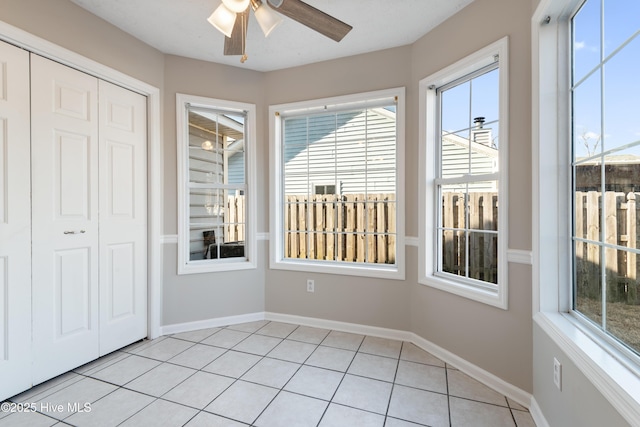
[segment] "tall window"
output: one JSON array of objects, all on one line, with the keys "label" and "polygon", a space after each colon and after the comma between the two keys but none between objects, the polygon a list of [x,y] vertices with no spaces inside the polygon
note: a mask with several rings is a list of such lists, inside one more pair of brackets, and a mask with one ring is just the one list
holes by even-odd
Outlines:
[{"label": "tall window", "polygon": [[273,263],[279,268],[326,271],[327,268],[347,268],[348,274],[370,274],[366,270],[383,270],[381,274],[396,277],[399,270],[399,240],[398,220],[401,216],[399,190],[403,168],[399,167],[403,153],[401,89],[353,96],[272,107],[276,159],[274,182],[276,201],[273,229],[277,231]]},{"label": "tall window", "polygon": [[582,317],[607,335],[613,337],[635,353],[640,353],[640,265],[637,261],[640,253],[640,134],[640,77],[638,73],[640,62],[640,7],[637,3],[608,0],[587,0],[572,17],[571,117],[573,150],[572,158],[573,180],[573,249],[574,253],[573,276],[573,309]]},{"label": "tall window", "polygon": [[240,105],[224,101],[178,95],[179,199],[180,204],[179,223],[179,253],[181,273],[214,271],[253,267],[256,261],[251,255],[254,244],[252,238],[254,231],[249,222],[253,220],[250,209],[253,203],[248,197],[252,192],[250,174],[247,161],[252,155],[251,128],[254,117],[254,107],[250,105]]},{"label": "tall window", "polygon": [[506,308],[505,267],[506,222],[504,166],[506,162],[506,70],[506,39],[493,45],[421,82],[426,122],[423,127],[426,145],[422,158],[425,168],[423,209],[425,218],[422,236],[426,264],[420,276],[423,283]]}]

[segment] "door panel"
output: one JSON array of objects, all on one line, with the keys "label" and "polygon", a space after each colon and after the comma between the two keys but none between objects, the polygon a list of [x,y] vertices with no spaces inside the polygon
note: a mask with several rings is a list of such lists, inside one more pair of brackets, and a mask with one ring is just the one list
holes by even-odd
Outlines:
[{"label": "door panel", "polygon": [[91,327],[91,299],[90,248],[78,248],[70,250],[55,251],[56,260],[54,273],[55,287],[55,306],[54,310],[56,322],[56,340],[61,340],[70,336],[89,332]]},{"label": "door panel", "polygon": [[88,135],[77,135],[64,132],[56,131],[54,137],[55,146],[54,150],[55,160],[52,175],[55,179],[54,188],[55,212],[58,220],[90,220],[91,200],[89,191],[91,182],[90,169],[90,139]]},{"label": "door panel", "polygon": [[146,193],[146,97],[104,81],[100,81],[100,248],[100,299],[102,304],[100,315],[100,350],[101,356],[147,336],[147,317],[146,232],[147,228]]},{"label": "door panel", "polygon": [[33,230],[32,245],[33,267],[33,362],[34,382],[38,383],[99,357],[98,305],[99,301],[98,276],[98,149],[98,79],[41,57],[32,54],[32,79],[31,83],[32,113],[32,180]]},{"label": "door panel", "polygon": [[0,379],[0,401],[26,389],[31,386],[31,244],[31,216],[29,163],[30,159],[29,136],[29,56],[27,52],[0,41]]}]

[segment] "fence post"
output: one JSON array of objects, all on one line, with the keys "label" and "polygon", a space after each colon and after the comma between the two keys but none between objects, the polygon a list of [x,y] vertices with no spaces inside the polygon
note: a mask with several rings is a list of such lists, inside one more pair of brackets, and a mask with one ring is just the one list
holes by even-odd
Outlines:
[{"label": "fence post", "polygon": [[[627,196],[627,209],[626,222],[627,244],[627,248],[637,248],[638,237],[637,220],[637,213],[636,194],[633,192],[629,192]],[[636,263],[637,259],[637,255],[632,252],[627,252],[626,272],[627,280],[627,289],[626,302],[629,304],[638,304],[637,297],[638,288],[637,277],[638,267]]]}]

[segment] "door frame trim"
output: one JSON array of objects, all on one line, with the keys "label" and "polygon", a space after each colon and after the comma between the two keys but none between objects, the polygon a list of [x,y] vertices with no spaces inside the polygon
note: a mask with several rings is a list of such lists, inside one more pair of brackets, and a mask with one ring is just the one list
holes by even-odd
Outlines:
[{"label": "door frame trim", "polygon": [[162,246],[160,242],[163,219],[162,204],[163,185],[161,170],[163,159],[162,150],[161,127],[160,89],[46,40],[0,20],[0,39],[34,53],[143,95],[147,97],[147,336],[151,339],[159,337],[162,312]]}]

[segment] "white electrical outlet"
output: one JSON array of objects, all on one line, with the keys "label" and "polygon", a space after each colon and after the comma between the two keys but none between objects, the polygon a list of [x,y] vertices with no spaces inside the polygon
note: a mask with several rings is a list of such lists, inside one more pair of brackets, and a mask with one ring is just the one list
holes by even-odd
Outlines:
[{"label": "white electrical outlet", "polygon": [[307,282],[307,292],[314,292],[314,280],[310,279],[308,279]]},{"label": "white electrical outlet", "polygon": [[558,389],[559,390],[561,390],[562,382],[562,366],[560,362],[554,357],[553,377],[554,383]]}]

